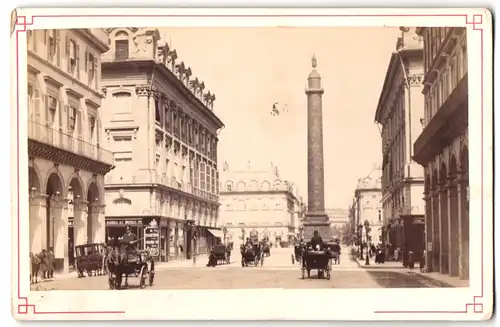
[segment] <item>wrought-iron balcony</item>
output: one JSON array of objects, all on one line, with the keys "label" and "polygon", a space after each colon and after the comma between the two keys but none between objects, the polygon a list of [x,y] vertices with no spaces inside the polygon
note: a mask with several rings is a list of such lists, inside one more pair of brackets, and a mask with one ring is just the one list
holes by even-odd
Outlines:
[{"label": "wrought-iron balcony", "polygon": [[81,139],[77,138],[70,134],[64,133],[45,124],[31,120],[28,120],[28,138],[35,141],[60,149],[97,161],[110,165],[113,165],[113,153],[98,146],[87,142]]}]

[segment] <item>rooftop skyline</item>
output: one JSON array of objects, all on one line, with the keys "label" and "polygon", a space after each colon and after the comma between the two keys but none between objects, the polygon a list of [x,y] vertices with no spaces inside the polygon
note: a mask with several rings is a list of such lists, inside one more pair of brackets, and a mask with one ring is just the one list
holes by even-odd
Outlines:
[{"label": "rooftop skyline", "polygon": [[[314,55],[317,61],[316,69],[321,76],[324,90],[323,101],[323,127],[325,170],[325,207],[348,208],[359,179],[370,173],[375,162],[381,162],[381,142],[378,128],[373,119],[391,53],[396,49],[397,38],[402,35],[398,28],[366,27],[345,28],[336,27],[304,28],[281,27],[277,28],[160,28],[161,39],[177,50],[179,59],[192,68],[193,76],[203,81],[217,97],[213,110],[226,125],[219,135],[218,163],[221,171],[225,160],[232,167],[245,167],[249,161],[258,166],[267,166],[272,161],[279,169],[281,178],[296,185],[300,195],[307,200],[307,98],[305,92],[307,78],[311,71],[311,59]],[[276,102],[282,107],[286,105],[288,111],[272,116],[271,111]]]}]

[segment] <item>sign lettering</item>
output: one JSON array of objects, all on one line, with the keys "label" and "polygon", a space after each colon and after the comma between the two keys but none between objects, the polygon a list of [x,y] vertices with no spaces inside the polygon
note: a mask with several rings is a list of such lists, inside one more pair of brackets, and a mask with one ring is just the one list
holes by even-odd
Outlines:
[{"label": "sign lettering", "polygon": [[106,220],[106,225],[140,225],[142,224],[142,220],[140,219],[134,219],[132,220]]},{"label": "sign lettering", "polygon": [[160,231],[156,219],[153,219],[149,225],[144,227],[144,249],[149,251],[150,255],[154,257],[159,256],[160,252],[159,250],[160,246]]}]

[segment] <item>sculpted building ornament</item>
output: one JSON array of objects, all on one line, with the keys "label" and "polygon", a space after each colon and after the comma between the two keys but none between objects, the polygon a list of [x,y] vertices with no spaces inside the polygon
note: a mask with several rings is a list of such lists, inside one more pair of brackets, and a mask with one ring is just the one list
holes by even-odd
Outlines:
[{"label": "sculpted building ornament", "polygon": [[414,86],[421,85],[424,78],[424,75],[422,74],[414,74],[408,76],[408,82],[410,86]]}]

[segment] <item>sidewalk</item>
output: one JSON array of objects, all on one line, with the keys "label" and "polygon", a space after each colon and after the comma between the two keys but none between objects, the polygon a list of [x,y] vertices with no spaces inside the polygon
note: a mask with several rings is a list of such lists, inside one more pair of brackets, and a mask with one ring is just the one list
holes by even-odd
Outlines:
[{"label": "sidewalk", "polygon": [[437,284],[441,287],[469,287],[469,280],[462,280],[457,277],[453,277],[448,275],[441,274],[437,272],[421,272],[420,270],[419,263],[416,263],[414,269],[411,269],[403,267],[402,262],[389,261],[382,264],[375,264],[374,258],[370,258],[370,265],[364,265],[365,261],[363,260],[358,261],[357,257],[353,259],[358,265],[361,268],[369,270],[370,269],[400,269],[407,273],[411,275],[418,275],[424,278],[428,279]]}]

